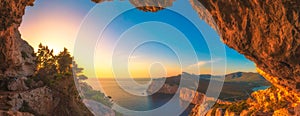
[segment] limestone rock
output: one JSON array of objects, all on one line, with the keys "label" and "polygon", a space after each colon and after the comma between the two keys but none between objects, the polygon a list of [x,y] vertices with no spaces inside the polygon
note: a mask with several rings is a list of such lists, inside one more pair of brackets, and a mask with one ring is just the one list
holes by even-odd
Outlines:
[{"label": "limestone rock", "polygon": [[54,96],[55,95],[54,92],[47,87],[41,87],[43,88],[39,88],[32,90],[14,94],[10,96],[11,101],[7,102],[12,106],[10,110],[16,111],[23,107],[26,107],[32,110],[36,113],[40,115],[46,115],[51,114],[54,109],[58,104],[60,100],[59,98]]},{"label": "limestone rock", "polygon": [[88,107],[92,110],[93,114],[97,116],[115,116],[115,112],[110,108],[98,102],[92,100],[88,100],[86,99],[82,101],[88,106],[86,107]]},{"label": "limestone rock", "polygon": [[179,87],[176,85],[163,84],[161,88],[158,88],[160,90],[155,90],[158,89],[156,88],[161,86],[158,86],[157,87],[157,82],[153,82],[153,84],[152,82],[147,90],[147,93],[150,94],[158,93],[169,94],[175,94],[177,91]]},{"label": "limestone rock", "polygon": [[234,113],[235,112],[230,112],[228,109],[226,110],[224,115],[227,116],[239,116]]},{"label": "limestone rock", "polygon": [[18,78],[10,79],[10,81],[8,83],[8,87],[7,85],[8,90],[15,91],[22,91],[30,89],[27,87],[25,81],[28,79],[25,77],[20,77],[22,78]]},{"label": "limestone rock", "polygon": [[[191,0],[191,3],[196,11],[198,12],[200,17],[207,21],[209,24],[213,25],[211,19],[207,19],[204,14],[210,13],[217,24],[219,32],[222,37],[223,42],[240,53],[245,55],[249,59],[255,62],[258,68],[264,72],[273,76],[277,80],[271,83],[276,84],[280,87],[300,94],[300,39],[300,1],[296,0],[281,1],[279,0],[267,0],[263,1],[259,0],[231,0],[230,2],[225,0]],[[207,10],[204,10],[199,3],[202,3]]]},{"label": "limestone rock", "polygon": [[249,111],[247,110],[243,110],[240,114],[240,116],[249,116]]},{"label": "limestone rock", "polygon": [[199,105],[195,105],[192,109],[189,114],[189,116],[201,116],[201,111],[200,113],[201,108],[200,110],[201,106]]},{"label": "limestone rock", "polygon": [[0,115],[3,116],[35,116],[33,114],[26,112],[12,111],[1,111],[0,109]]},{"label": "limestone rock", "polygon": [[196,104],[192,109],[190,113],[189,112],[189,116],[212,116],[213,109],[209,109],[208,105],[206,104],[200,104],[202,105]]},{"label": "limestone rock", "polygon": [[32,75],[34,71],[35,66],[34,59],[34,55],[33,48],[25,41],[21,39],[21,36],[18,30],[18,26],[19,27],[22,20],[22,16],[23,16],[25,11],[25,7],[29,5],[33,5],[34,0],[0,0],[0,55],[0,80],[1,78],[10,77],[20,77]]},{"label": "limestone rock", "polygon": [[215,116],[223,116],[223,110],[221,108],[217,108],[215,114]]},{"label": "limestone rock", "polygon": [[205,116],[212,116],[213,109],[210,109]]},{"label": "limestone rock", "polygon": [[274,112],[273,116],[286,116],[291,115],[287,109],[281,109],[274,111]]},{"label": "limestone rock", "polygon": [[129,0],[135,7],[136,5],[136,8],[146,12],[155,12],[165,9],[167,7],[172,6],[172,3],[176,0]]},{"label": "limestone rock", "polygon": [[188,89],[189,88],[181,88],[180,90],[180,94],[179,96],[181,100],[188,101],[192,103],[193,104],[202,104],[204,99],[205,99],[205,95],[202,93]]}]

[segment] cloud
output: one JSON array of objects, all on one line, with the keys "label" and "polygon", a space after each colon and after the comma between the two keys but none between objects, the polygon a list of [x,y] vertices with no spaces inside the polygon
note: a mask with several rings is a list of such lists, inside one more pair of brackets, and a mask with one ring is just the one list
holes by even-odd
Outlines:
[{"label": "cloud", "polygon": [[188,68],[193,68],[203,66],[207,64],[209,64],[220,61],[222,59],[215,59],[215,60],[201,61],[198,62],[194,64],[188,66]]}]

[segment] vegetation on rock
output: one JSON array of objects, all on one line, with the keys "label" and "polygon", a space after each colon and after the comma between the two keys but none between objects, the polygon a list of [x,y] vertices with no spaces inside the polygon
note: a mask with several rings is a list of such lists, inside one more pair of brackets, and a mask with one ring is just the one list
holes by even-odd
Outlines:
[{"label": "vegetation on rock", "polygon": [[[43,46],[41,43],[38,50],[36,54],[37,69],[35,73],[34,80],[37,81],[43,81],[46,85],[55,89],[59,91],[64,90],[63,88],[67,88],[69,87],[64,87],[66,81],[63,81],[64,83],[60,83],[66,78],[70,78],[73,79],[75,76],[75,82],[76,80],[77,87],[80,91],[81,96],[85,99],[89,99],[97,101],[107,106],[111,106],[112,104],[109,98],[105,96],[105,94],[100,91],[94,90],[91,86],[87,84],[87,83],[83,81],[89,78],[82,74],[82,72],[84,69],[79,67],[73,59],[69,52],[66,48],[61,52],[57,55],[54,55],[52,50],[49,49],[48,46]],[[64,93],[68,94],[70,90],[65,90]],[[70,83],[74,83],[71,79],[71,82],[67,82]],[[76,93],[78,92],[73,92]]]}]

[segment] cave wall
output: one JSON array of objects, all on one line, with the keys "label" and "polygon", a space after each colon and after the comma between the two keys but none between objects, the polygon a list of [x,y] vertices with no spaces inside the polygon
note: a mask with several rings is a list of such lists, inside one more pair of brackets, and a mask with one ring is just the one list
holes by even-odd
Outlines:
[{"label": "cave wall", "polygon": [[11,77],[16,77],[29,76],[33,74],[35,68],[34,57],[34,53],[33,49],[27,42],[22,39],[21,40],[21,35],[18,29],[22,21],[22,15],[23,17],[25,11],[25,7],[29,5],[33,5],[34,0],[0,0],[0,79]]},{"label": "cave wall", "polygon": [[[208,18],[203,17],[203,14],[210,13],[218,26],[219,32],[221,34],[223,42],[230,47],[236,50],[240,53],[244,55],[255,63],[260,73],[266,73],[272,76],[272,78],[266,78],[278,87],[295,93],[300,94],[300,0],[287,0],[283,1],[279,0],[190,0],[190,1],[194,8],[199,14],[199,16],[210,23]],[[199,4],[200,3],[208,10],[203,10]]]}]

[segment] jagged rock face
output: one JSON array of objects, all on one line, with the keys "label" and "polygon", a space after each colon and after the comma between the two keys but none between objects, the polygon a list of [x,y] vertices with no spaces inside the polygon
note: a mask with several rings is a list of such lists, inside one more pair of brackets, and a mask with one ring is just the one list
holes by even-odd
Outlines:
[{"label": "jagged rock face", "polygon": [[147,93],[150,95],[157,93],[170,94],[175,94],[177,91],[179,87],[176,85],[162,84],[164,85],[160,86],[161,82],[160,84],[161,81],[155,81],[153,82],[152,82],[147,90]]},{"label": "jagged rock face", "polygon": [[143,11],[150,12],[157,12],[157,11],[165,9],[167,7],[172,6],[172,3],[176,0],[130,0],[131,3],[139,9]]},{"label": "jagged rock face", "polygon": [[92,100],[88,100],[86,99],[82,101],[88,106],[86,107],[89,107],[91,111],[92,111],[94,115],[99,116],[116,116],[115,112],[110,108],[98,102]]},{"label": "jagged rock face", "polygon": [[[294,98],[298,96],[295,96],[289,92],[284,90],[273,87],[271,87],[265,90],[257,91],[251,94],[252,97],[247,100],[248,107],[247,109],[248,111],[243,113],[251,112],[255,112],[257,114],[262,113],[260,114],[268,115],[264,113],[274,114],[273,115],[277,113],[277,114],[282,113],[280,114],[286,113],[283,115],[296,115],[298,116],[300,112],[299,113],[300,104],[299,106],[299,102],[296,101],[300,99],[298,98],[296,99]],[[287,111],[289,112],[285,112],[285,110]]]},{"label": "jagged rock face", "polygon": [[7,102],[11,106],[10,110],[15,111],[21,110],[21,108],[30,109],[35,113],[41,115],[47,115],[52,114],[54,109],[58,104],[60,100],[60,98],[54,96],[54,92],[52,92],[49,88],[45,87],[41,87],[43,88],[39,88],[29,91],[27,91],[19,93],[12,93],[8,98],[12,100]]},{"label": "jagged rock face", "polygon": [[182,88],[181,87],[179,96],[181,100],[188,101],[193,104],[202,104],[204,99],[206,99],[206,98],[205,94],[199,92],[186,88]]},{"label": "jagged rock face", "polygon": [[26,84],[25,81],[28,79],[26,77],[22,77],[20,78],[12,79],[8,82],[7,89],[11,91],[24,91],[29,89]]},{"label": "jagged rock face", "polygon": [[217,110],[216,108],[215,116],[223,116],[223,110],[219,108]]},{"label": "jagged rock face", "polygon": [[[0,116],[2,114],[1,113],[6,114],[11,112],[16,113],[20,112],[38,115],[50,116],[55,115],[61,116],[66,115],[78,115],[91,116],[92,114],[84,105],[80,99],[79,100],[78,95],[71,95],[76,93],[73,92],[75,91],[71,91],[71,92],[67,94],[46,86],[45,86],[25,91],[20,91],[18,92],[14,91],[10,91],[3,93],[0,92]],[[20,114],[16,116],[24,116]],[[3,111],[2,113],[1,111],[2,109]]]},{"label": "jagged rock face", "polygon": [[[300,1],[296,0],[281,1],[279,0],[263,0],[265,1],[257,0],[233,0],[229,1],[223,0],[191,0],[191,3],[200,16],[202,18],[212,25],[211,19],[206,18],[204,14],[210,13],[215,21],[219,29],[219,33],[221,34],[223,42],[232,48],[245,55],[249,59],[255,62],[258,68],[275,77],[278,83],[275,84],[281,88],[288,89],[300,94],[300,27]],[[202,3],[207,10],[204,10],[199,3]]]},{"label": "jagged rock face", "polygon": [[[147,12],[155,12],[165,9],[167,7],[172,6],[172,3],[176,0],[129,0],[133,6],[134,5],[137,9]],[[96,3],[101,3],[107,1],[114,1],[112,0],[91,0]]]},{"label": "jagged rock face", "polygon": [[34,116],[34,115],[30,113],[22,112],[14,111],[16,112],[10,111],[1,111],[0,109],[0,115],[3,116]]},{"label": "jagged rock face", "polygon": [[33,62],[34,58],[34,52],[32,47],[25,41],[21,39],[21,36],[18,30],[18,26],[19,27],[22,20],[22,16],[23,16],[25,11],[25,7],[29,5],[33,5],[34,0],[0,0],[0,23],[1,21],[0,28],[0,80],[1,78],[10,77],[19,77],[32,75],[34,71],[35,66],[34,65],[35,63]]}]

